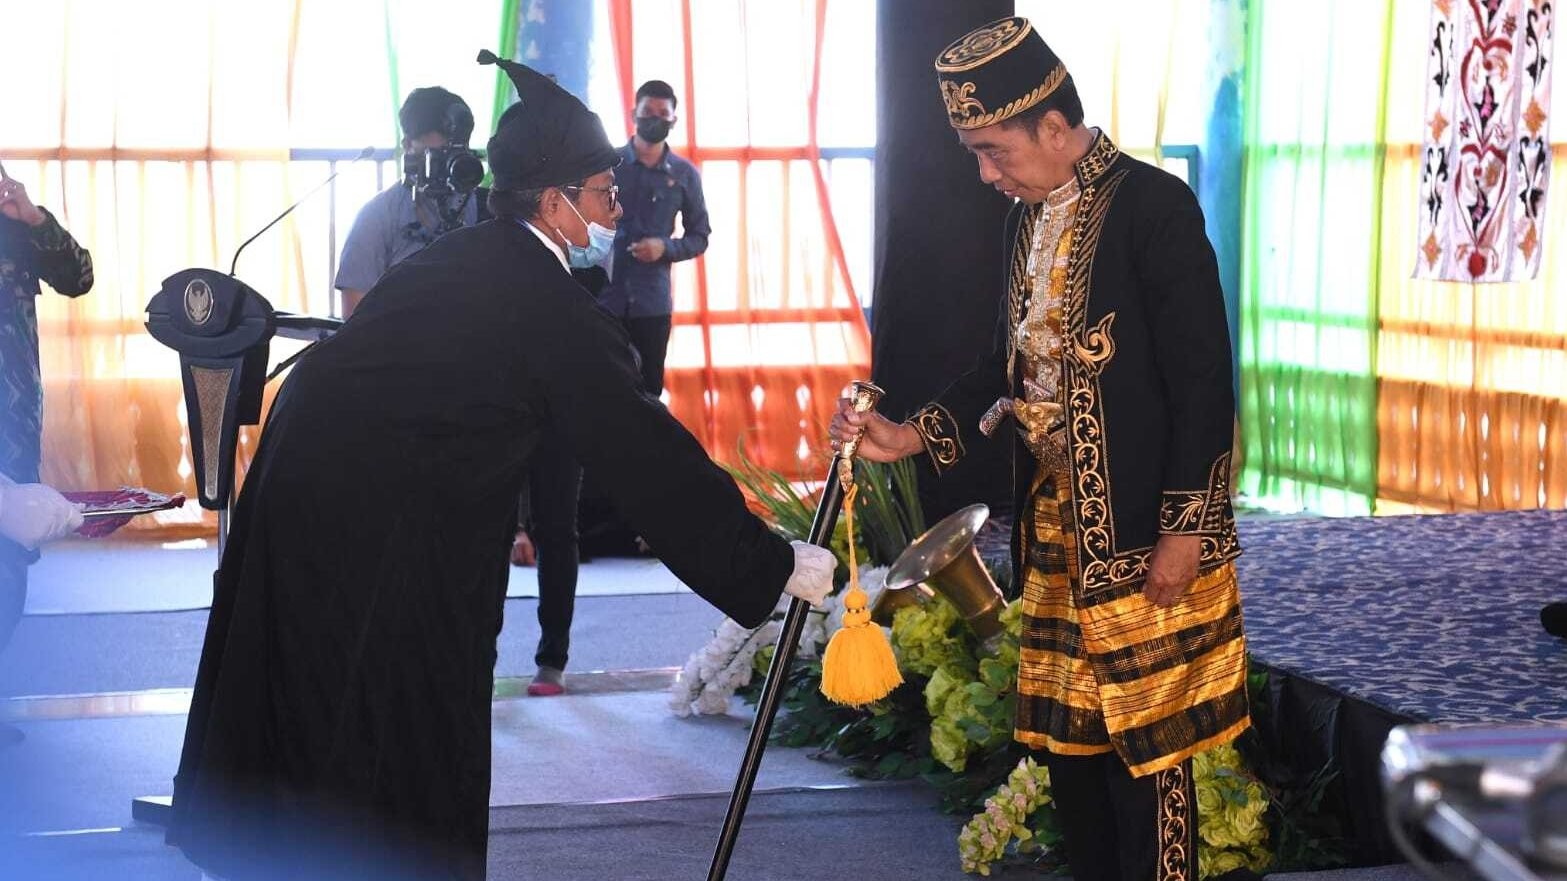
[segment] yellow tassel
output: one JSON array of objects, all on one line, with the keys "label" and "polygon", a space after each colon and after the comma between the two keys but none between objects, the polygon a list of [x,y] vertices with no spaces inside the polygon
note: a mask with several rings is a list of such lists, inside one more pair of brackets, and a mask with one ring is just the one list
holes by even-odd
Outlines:
[{"label": "yellow tassel", "polygon": [[850,586],[844,597],[845,614],[843,626],[832,636],[823,658],[822,693],[833,702],[851,706],[863,706],[885,697],[903,681],[893,652],[881,627],[871,622],[867,595],[858,582],[853,511],[857,487],[851,484],[844,499],[850,562]]}]

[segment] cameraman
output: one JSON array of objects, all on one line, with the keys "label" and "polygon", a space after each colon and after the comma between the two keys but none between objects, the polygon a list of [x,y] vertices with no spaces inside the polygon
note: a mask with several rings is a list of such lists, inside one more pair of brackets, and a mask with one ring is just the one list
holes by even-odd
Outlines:
[{"label": "cameraman", "polygon": [[483,173],[482,163],[466,148],[474,125],[471,111],[462,98],[439,86],[413,89],[400,109],[405,179],[377,195],[361,209],[345,241],[335,283],[343,298],[343,317],[350,317],[360,300],[390,267],[419,251],[445,232],[478,222],[484,193],[473,192]]}]

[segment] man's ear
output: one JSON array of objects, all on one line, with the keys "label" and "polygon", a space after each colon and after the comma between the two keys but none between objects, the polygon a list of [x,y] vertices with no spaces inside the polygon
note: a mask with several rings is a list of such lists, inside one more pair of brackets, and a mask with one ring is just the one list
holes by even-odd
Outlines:
[{"label": "man's ear", "polygon": [[1071,128],[1063,114],[1057,110],[1049,110],[1042,116],[1040,123],[1041,141],[1052,147],[1059,149],[1065,146],[1066,137]]}]

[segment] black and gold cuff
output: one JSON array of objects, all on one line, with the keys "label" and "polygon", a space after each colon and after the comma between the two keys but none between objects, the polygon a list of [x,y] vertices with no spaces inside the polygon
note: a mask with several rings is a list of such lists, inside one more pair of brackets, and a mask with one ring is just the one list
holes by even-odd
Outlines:
[{"label": "black and gold cuff", "polygon": [[965,454],[958,425],[946,407],[933,402],[920,409],[907,421],[919,434],[938,474],[952,467]]},{"label": "black and gold cuff", "polygon": [[1225,531],[1231,519],[1229,499],[1230,487],[1230,452],[1226,451],[1211,464],[1207,488],[1198,490],[1167,490],[1162,493],[1159,527],[1160,534],[1191,535],[1215,535]]}]

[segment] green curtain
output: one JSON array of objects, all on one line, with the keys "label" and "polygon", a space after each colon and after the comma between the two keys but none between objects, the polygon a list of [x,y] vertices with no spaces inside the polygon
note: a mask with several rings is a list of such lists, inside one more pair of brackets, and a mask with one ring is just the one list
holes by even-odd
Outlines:
[{"label": "green curtain", "polygon": [[386,59],[391,95],[391,122],[393,135],[391,143],[400,145],[402,134],[398,114],[404,98],[400,85],[400,69],[395,36],[396,30],[392,0],[383,0],[383,25],[387,59]]},{"label": "green curtain", "polygon": [[[501,59],[516,60],[516,50],[519,27],[519,0],[502,0],[496,53]],[[509,77],[497,66],[491,125],[492,132],[497,129],[500,116],[512,102],[514,87]]]},{"label": "green curtain", "polygon": [[1382,187],[1393,0],[1321,0],[1311,3],[1252,3],[1248,11],[1245,92],[1245,172],[1239,343],[1242,470],[1239,488],[1248,501],[1270,508],[1367,515],[1373,508],[1377,484],[1376,359]]},{"label": "green curtain", "polygon": [[[388,79],[391,95],[393,143],[401,143],[400,125],[397,114],[404,97],[400,84],[400,70],[396,34],[399,34],[393,0],[383,0],[383,21]],[[515,59],[519,21],[519,0],[499,0],[500,10],[496,54],[504,59]],[[512,84],[504,72],[495,68],[495,86],[490,131],[494,131],[500,116],[511,102],[514,92]]]}]

